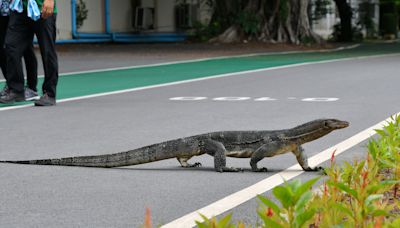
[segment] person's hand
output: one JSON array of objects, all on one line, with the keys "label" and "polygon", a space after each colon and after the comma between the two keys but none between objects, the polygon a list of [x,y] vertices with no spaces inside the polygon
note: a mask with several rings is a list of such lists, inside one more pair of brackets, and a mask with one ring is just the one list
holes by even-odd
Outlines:
[{"label": "person's hand", "polygon": [[54,11],[54,0],[44,0],[42,7],[41,13],[41,17],[44,19],[48,18],[49,16],[53,15]]}]

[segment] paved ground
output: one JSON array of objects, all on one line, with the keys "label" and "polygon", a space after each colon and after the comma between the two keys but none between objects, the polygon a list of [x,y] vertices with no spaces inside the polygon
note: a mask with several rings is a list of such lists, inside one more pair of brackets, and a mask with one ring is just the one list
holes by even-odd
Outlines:
[{"label": "paved ground", "polygon": [[[211,57],[235,55],[253,53],[265,53],[283,51],[295,51],[316,50],[330,48],[335,48],[336,45],[315,46],[311,47],[303,46],[280,44],[275,45],[263,44],[213,44],[171,43],[169,44],[91,44],[57,45],[57,52],[59,59],[59,67],[60,73],[83,71],[120,67],[150,64],[192,59],[207,58]],[[39,60],[39,74],[42,75],[43,71],[40,59]],[[40,55],[38,48],[36,48],[36,53],[39,59]],[[4,77],[0,73],[0,79]]]},{"label": "paved ground", "polygon": [[[36,108],[30,107],[0,112],[0,131],[4,133],[0,139],[0,159],[29,159],[100,154],[118,152],[170,139],[218,130],[265,129],[278,129],[291,127],[316,118],[333,117],[350,121],[351,127],[331,134],[304,147],[310,156],[347,138],[399,111],[400,99],[398,88],[400,81],[398,68],[399,54],[390,56],[307,65],[269,71],[262,71],[168,86],[63,103],[51,108]],[[108,169],[12,165],[0,164],[0,227],[137,227],[143,223],[145,207],[151,208],[155,224],[165,224],[268,177],[296,163],[295,158],[289,154],[264,160],[259,164],[270,168],[270,173],[253,173],[249,171],[248,159],[228,159],[228,166],[248,168],[244,173],[214,173],[212,157],[204,156],[193,158],[193,162],[203,162],[203,167],[192,169],[181,169],[175,159],[120,169]],[[235,218],[251,223],[256,223],[256,201],[252,200],[232,210]],[[365,155],[361,143],[338,158],[349,160]],[[169,99],[184,96],[208,98],[200,101],[182,101]],[[251,97],[242,101],[219,101],[213,99],[222,97]],[[254,101],[259,97],[270,97],[276,100]],[[309,178],[317,174],[306,173],[299,178]]]}]

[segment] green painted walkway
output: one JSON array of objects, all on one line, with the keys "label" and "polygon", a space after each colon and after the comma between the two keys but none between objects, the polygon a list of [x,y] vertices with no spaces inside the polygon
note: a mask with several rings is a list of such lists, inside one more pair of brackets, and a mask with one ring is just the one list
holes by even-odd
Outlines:
[{"label": "green painted walkway", "polygon": [[[329,52],[298,53],[286,54],[263,55],[248,57],[242,57],[206,60],[202,61],[186,63],[181,63],[149,67],[142,67],[129,69],[108,71],[92,73],[82,73],[59,77],[58,92],[57,99],[61,99],[77,97],[101,93],[135,88],[140,87],[205,77],[214,75],[259,69],[293,64],[354,57],[396,53],[400,53],[400,43],[388,43],[386,44],[364,44],[354,49]],[[3,88],[5,82],[0,82],[0,88]],[[30,102],[22,102],[14,105],[26,104]],[[0,104],[0,108],[8,105]],[[41,85],[43,79],[40,79],[39,85]]]}]

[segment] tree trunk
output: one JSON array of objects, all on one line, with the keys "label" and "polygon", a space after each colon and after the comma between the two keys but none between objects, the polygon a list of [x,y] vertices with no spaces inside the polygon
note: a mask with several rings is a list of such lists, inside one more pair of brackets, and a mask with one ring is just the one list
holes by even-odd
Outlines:
[{"label": "tree trunk", "polygon": [[322,42],[322,38],[318,35],[312,31],[310,24],[308,13],[309,0],[292,0],[292,2],[298,2],[298,15],[296,18],[298,19],[297,30],[297,36],[296,38],[300,39],[301,42],[311,42],[313,41],[317,43],[321,43]]},{"label": "tree trunk", "polygon": [[[231,24],[225,31],[218,36],[212,39],[211,41],[226,43],[238,42],[251,36],[255,37],[258,40],[266,42],[286,42],[296,44],[303,42],[311,42],[320,43],[323,41],[321,37],[317,35],[312,31],[309,23],[308,8],[309,0],[247,0],[240,11],[234,15],[233,11],[228,13],[226,7],[225,10],[224,15],[233,15],[237,17],[241,13],[256,15],[260,23],[256,34],[246,34],[240,24],[236,23]],[[231,4],[229,9],[234,9],[233,3],[238,1],[230,1]],[[226,0],[223,1],[219,0],[219,3],[223,2],[227,5]],[[222,9],[222,5],[218,6]],[[238,19],[230,21],[237,21]]]},{"label": "tree trunk", "polygon": [[350,6],[347,2],[346,0],[334,0],[336,4],[339,13],[340,21],[340,33],[338,38],[339,40],[337,41],[347,42],[352,41],[352,10]]}]

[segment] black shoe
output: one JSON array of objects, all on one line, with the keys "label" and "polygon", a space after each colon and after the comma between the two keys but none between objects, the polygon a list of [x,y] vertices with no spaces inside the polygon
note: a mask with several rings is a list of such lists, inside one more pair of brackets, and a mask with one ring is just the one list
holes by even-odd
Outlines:
[{"label": "black shoe", "polygon": [[5,87],[0,91],[0,97],[3,96],[10,91],[7,85],[3,86]]},{"label": "black shoe", "polygon": [[15,102],[25,101],[25,97],[24,93],[15,93],[15,92],[11,90],[8,90],[4,92],[4,93],[0,98],[0,103],[9,104],[13,104]]},{"label": "black shoe", "polygon": [[34,102],[35,106],[52,106],[56,105],[56,101],[55,98],[51,97],[46,94],[44,94],[44,95],[40,97],[40,99]]},{"label": "black shoe", "polygon": [[24,95],[25,93],[25,99],[26,101],[30,101],[35,100],[40,98],[37,92],[33,90],[28,87],[26,87],[25,90]]}]

